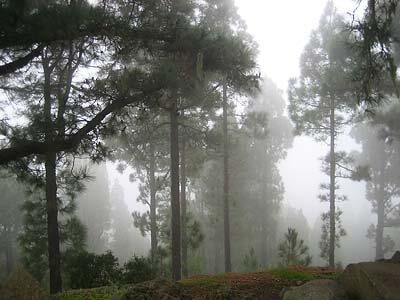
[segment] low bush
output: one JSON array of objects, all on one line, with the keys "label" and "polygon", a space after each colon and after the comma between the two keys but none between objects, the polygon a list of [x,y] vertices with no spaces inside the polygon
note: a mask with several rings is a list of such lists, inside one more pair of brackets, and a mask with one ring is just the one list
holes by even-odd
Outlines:
[{"label": "low bush", "polygon": [[309,281],[315,279],[313,275],[306,272],[303,272],[295,270],[288,268],[278,268],[276,269],[270,270],[270,273],[282,279],[288,280],[291,281]]},{"label": "low bush", "polygon": [[156,276],[151,264],[151,260],[149,258],[134,256],[128,262],[124,264],[122,271],[122,282],[125,284],[133,284],[154,279]]},{"label": "low bush", "polygon": [[48,295],[41,287],[38,281],[35,279],[27,272],[21,268],[18,268],[12,272],[2,285],[0,292],[0,300],[44,300],[48,299]]},{"label": "low bush", "polygon": [[114,284],[119,282],[121,277],[121,271],[118,264],[118,259],[109,251],[103,254],[98,255],[84,251],[77,253],[68,253],[65,258],[64,265],[64,270],[66,274],[67,280],[70,288],[75,289],[83,289],[100,287]]}]

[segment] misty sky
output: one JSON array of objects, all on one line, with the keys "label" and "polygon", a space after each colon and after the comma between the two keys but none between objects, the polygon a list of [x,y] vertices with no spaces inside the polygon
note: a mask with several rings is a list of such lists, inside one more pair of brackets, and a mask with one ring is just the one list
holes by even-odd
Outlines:
[{"label": "misty sky", "polygon": [[[320,17],[327,2],[326,0],[312,0],[298,1],[294,0],[278,1],[252,0],[236,0],[240,15],[244,18],[248,26],[248,30],[253,36],[259,45],[259,63],[262,75],[270,78],[283,90],[285,99],[288,79],[299,75],[299,60],[305,46],[308,42],[312,30],[318,27]],[[302,208],[304,213],[307,217],[311,226],[323,210],[327,210],[327,204],[322,204],[316,199],[319,192],[319,183],[328,182],[328,177],[320,172],[321,164],[319,158],[325,155],[328,150],[328,145],[314,142],[310,137],[296,137],[293,147],[289,152],[287,159],[282,163],[280,167],[285,187],[285,201],[297,208]],[[370,206],[364,199],[363,185],[350,182],[340,182],[343,193],[348,195],[352,202],[343,204],[348,207],[345,211],[355,211],[361,201],[365,206]],[[351,0],[336,0],[335,5],[341,13],[353,12],[356,3]],[[342,138],[338,149],[345,150],[351,150],[358,147],[350,138]]]},{"label": "misty sky", "polygon": [[[235,0],[240,14],[247,24],[249,33],[253,35],[259,46],[259,64],[262,75],[271,78],[284,93],[285,100],[288,78],[299,75],[299,59],[304,47],[308,41],[312,30],[318,27],[319,20],[327,1],[323,0],[282,0],[278,1],[258,0]],[[325,155],[329,149],[327,145],[314,142],[310,137],[296,137],[293,147],[289,152],[287,159],[282,163],[280,167],[285,187],[285,202],[296,208],[301,208],[308,219],[310,227],[323,210],[327,210],[329,204],[321,204],[317,199],[319,184],[323,182],[328,182],[328,177],[320,172],[321,164],[319,158]],[[340,182],[342,193],[349,196],[350,201],[342,205],[344,211],[356,216],[370,211],[369,204],[364,197],[364,184],[345,182]],[[139,208],[135,200],[138,195],[136,185],[129,182],[127,174],[121,176],[109,165],[111,185],[117,178],[124,187],[126,201],[131,211]],[[356,6],[353,0],[336,0],[335,4],[340,12],[352,12]],[[339,146],[339,150],[351,150],[358,147],[350,138],[343,138]],[[364,209],[359,211],[360,203]]]}]

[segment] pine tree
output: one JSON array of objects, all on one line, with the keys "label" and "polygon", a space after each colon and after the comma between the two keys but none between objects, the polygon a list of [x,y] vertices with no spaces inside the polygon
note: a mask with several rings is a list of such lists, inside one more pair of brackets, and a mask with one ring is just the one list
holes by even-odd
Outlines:
[{"label": "pine tree", "polygon": [[304,245],[304,240],[298,239],[298,235],[297,231],[293,228],[288,228],[287,234],[286,232],[285,237],[283,242],[279,244],[278,254],[281,258],[283,264],[287,266],[298,265],[303,265],[307,266],[311,263],[312,259],[308,252],[308,246]]},{"label": "pine tree", "polygon": [[[124,200],[124,192],[122,187],[117,180],[112,186],[110,200],[112,207],[111,213],[112,223],[111,229],[112,233],[111,250],[122,264],[126,262],[135,255],[143,254],[144,250],[143,239],[140,239],[140,234],[134,227],[133,221],[126,204]],[[135,253],[136,250],[139,253]]]},{"label": "pine tree", "polygon": [[24,202],[26,197],[23,191],[24,187],[19,183],[17,181],[15,177],[4,170],[1,170],[0,190],[2,191],[2,195],[0,203],[0,252],[4,257],[5,267],[1,269],[6,273],[1,272],[2,277],[3,276],[9,275],[13,270],[18,260],[19,253],[19,249],[17,241],[17,238],[22,229],[22,216],[21,207]]},{"label": "pine tree", "polygon": [[313,136],[318,141],[328,141],[330,149],[328,157],[330,163],[327,169],[329,173],[329,191],[328,195],[329,205],[329,264],[332,268],[335,264],[336,226],[336,203],[338,199],[336,192],[338,171],[341,167],[341,157],[337,151],[337,137],[343,129],[351,120],[351,115],[355,102],[354,94],[349,79],[352,59],[350,50],[345,45],[349,34],[342,30],[344,25],[343,19],[337,14],[332,1],[329,1],[320,22],[319,28],[312,33],[309,44],[305,48],[301,61],[301,75],[298,79],[292,79],[289,83],[289,114],[296,126],[297,133],[302,133]]},{"label": "pine tree", "polygon": [[[76,214],[86,228],[87,234],[86,246],[88,251],[97,254],[102,254],[110,249],[109,240],[109,233],[111,226],[111,210],[110,197],[107,167],[105,163],[99,164],[89,164],[88,169],[89,180],[85,184],[85,188],[83,192],[78,195],[76,200],[77,208]],[[83,160],[81,164],[86,164],[88,160]]]},{"label": "pine tree", "polygon": [[[49,227],[46,216],[46,198],[43,189],[33,186],[27,190],[29,197],[23,204],[22,209],[24,214],[23,221],[23,230],[19,236],[19,240],[22,251],[22,259],[26,269],[39,281],[42,281],[50,267],[49,263],[47,226]],[[73,186],[77,183],[70,182],[74,184],[69,184],[64,191],[63,195],[57,198],[58,205],[58,222],[61,259],[67,251],[74,251],[79,252],[85,248],[86,232],[85,228],[75,215],[76,207],[75,199],[76,193],[81,190]],[[65,183],[73,179],[71,177],[63,182]],[[64,185],[61,181],[60,186]],[[62,269],[62,263],[59,268]]]},{"label": "pine tree", "polygon": [[362,145],[362,151],[359,155],[358,159],[368,166],[370,178],[366,186],[366,194],[367,200],[372,204],[372,210],[377,216],[377,220],[376,225],[369,228],[368,236],[375,240],[375,259],[378,260],[384,258],[385,250],[391,247],[385,247],[385,239],[386,241],[386,246],[390,244],[390,237],[385,237],[384,232],[384,227],[396,226],[396,212],[399,202],[395,200],[400,194],[400,186],[398,181],[399,171],[397,167],[400,161],[399,151],[400,147],[397,140],[389,142],[379,138],[380,133],[383,128],[382,126],[372,127],[368,124],[362,123],[352,129],[352,136],[355,137],[356,141]]}]

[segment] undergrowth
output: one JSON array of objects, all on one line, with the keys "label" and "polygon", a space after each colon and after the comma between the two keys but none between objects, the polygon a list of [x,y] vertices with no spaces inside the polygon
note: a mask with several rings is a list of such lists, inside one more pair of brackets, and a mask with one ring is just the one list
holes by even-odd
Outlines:
[{"label": "undergrowth", "polygon": [[105,287],[90,289],[72,290],[60,293],[52,297],[51,300],[107,300],[113,296],[121,295],[127,291],[127,288],[125,287],[109,286],[111,287]]}]

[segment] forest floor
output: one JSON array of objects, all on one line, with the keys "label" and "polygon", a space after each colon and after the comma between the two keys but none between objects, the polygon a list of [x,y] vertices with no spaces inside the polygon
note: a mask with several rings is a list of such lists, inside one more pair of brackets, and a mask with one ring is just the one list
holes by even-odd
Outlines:
[{"label": "forest floor", "polygon": [[315,279],[336,279],[341,272],[330,268],[322,267],[293,267],[289,268],[274,269],[262,272],[240,273],[231,273],[216,275],[195,275],[181,281],[185,291],[190,294],[193,300],[224,299],[229,299],[280,300],[281,292],[286,288],[301,285],[308,281]]},{"label": "forest floor", "polygon": [[[183,294],[188,296],[183,299],[202,300],[223,300],[227,299],[236,300],[248,299],[257,300],[277,300],[281,299],[281,291],[287,288],[301,285],[308,281],[315,279],[335,279],[339,276],[341,272],[337,270],[325,267],[292,267],[290,268],[281,268],[265,271],[246,273],[229,273],[213,275],[194,275],[179,282]],[[61,300],[98,300],[119,299],[114,296],[123,294],[128,288],[105,287],[97,289],[68,291],[58,295],[52,299]]]}]

